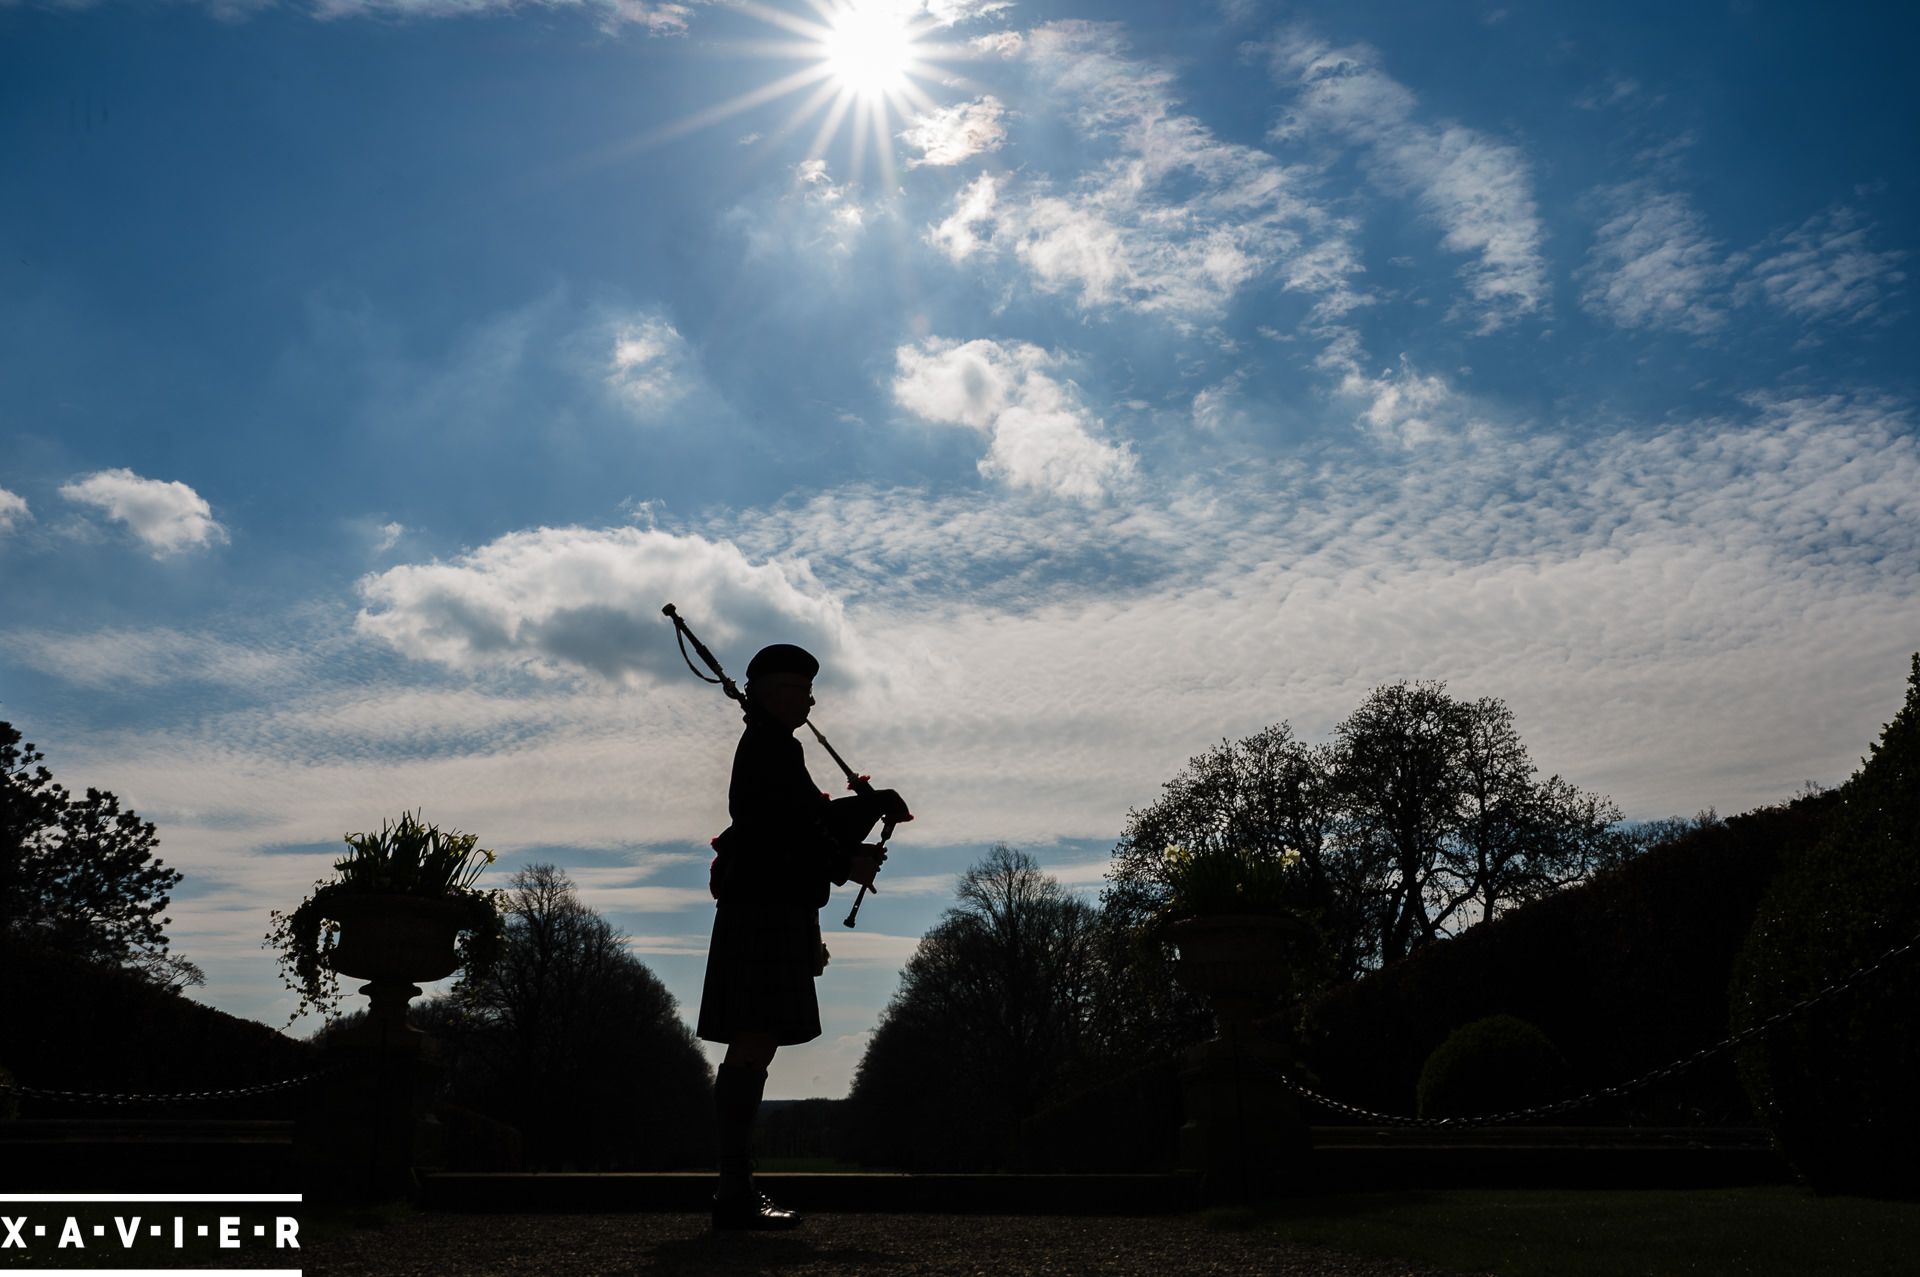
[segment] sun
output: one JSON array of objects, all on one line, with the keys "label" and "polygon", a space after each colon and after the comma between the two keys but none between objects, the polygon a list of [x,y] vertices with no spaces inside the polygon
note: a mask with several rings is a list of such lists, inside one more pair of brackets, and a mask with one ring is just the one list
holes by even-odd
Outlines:
[{"label": "sun", "polygon": [[846,4],[833,14],[821,42],[822,57],[835,80],[858,98],[881,98],[901,92],[908,84],[918,56],[908,14],[901,6],[882,0],[871,0],[863,4]]},{"label": "sun", "polygon": [[648,143],[688,132],[789,95],[803,94],[782,123],[765,135],[751,135],[766,150],[818,119],[807,154],[808,160],[822,159],[845,125],[850,138],[847,156],[852,177],[857,178],[871,147],[889,187],[896,179],[893,143],[901,127],[914,117],[940,109],[919,81],[929,79],[950,90],[976,87],[944,63],[967,60],[975,52],[963,43],[942,43],[927,38],[944,24],[929,11],[929,0],[806,0],[800,12],[758,0],[732,0],[732,9],[787,33],[788,38],[732,46],[749,54],[800,62],[797,68],[648,135]]}]

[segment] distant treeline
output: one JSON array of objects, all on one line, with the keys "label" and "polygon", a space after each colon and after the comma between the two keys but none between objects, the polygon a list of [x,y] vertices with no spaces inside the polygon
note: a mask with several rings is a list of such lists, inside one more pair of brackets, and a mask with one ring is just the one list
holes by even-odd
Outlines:
[{"label": "distant treeline", "polygon": [[[1309,863],[1308,891],[1288,905],[1319,926],[1332,956],[1267,1019],[1265,1031],[1292,1044],[1300,1077],[1336,1100],[1410,1116],[1422,1101],[1421,1075],[1442,1048],[1452,1076],[1512,1077],[1516,1060],[1553,1060],[1552,1083],[1568,1094],[1625,1081],[1790,1009],[1920,933],[1920,662],[1915,655],[1905,703],[1847,785],[1719,821],[1711,814],[1636,828],[1600,822],[1609,805],[1553,779],[1537,783],[1497,701],[1461,706],[1430,685],[1374,696],[1331,747],[1307,748],[1277,728],[1198,757],[1153,806],[1132,814],[1099,905],[1071,896],[1020,850],[997,845],[959,878],[955,904],[921,940],[869,1042],[847,1100],[770,1105],[758,1136],[762,1157],[840,1159],[905,1170],[1138,1170],[1170,1167],[1180,1118],[1179,1053],[1212,1033],[1212,1013],[1173,980],[1173,947],[1155,924],[1177,898],[1162,850],[1175,838]],[[452,1146],[474,1165],[656,1170],[710,1165],[711,1072],[669,993],[552,865],[532,865],[509,883],[507,958],[493,974],[413,1010],[446,1048],[445,1109],[465,1137]],[[111,809],[111,794],[72,806],[12,731],[1,735],[0,874],[16,907],[0,926],[0,1067],[28,1086],[116,1092],[220,1089],[288,1077],[313,1065],[314,1047],[190,1001],[154,917],[172,880],[151,861],[152,829],[115,810],[111,829],[85,815]],[[1909,1149],[1920,1133],[1920,1036],[1911,1029],[1920,961],[1909,954],[1742,1049],[1559,1121],[1675,1125],[1764,1123],[1816,1185],[1874,1192],[1920,1191]],[[23,906],[30,874],[57,885],[60,865],[104,835],[126,850],[125,925],[85,956],[54,946],[84,915],[55,898]],[[169,1111],[220,1116],[289,1116],[289,1095]],[[1400,820],[1390,837],[1365,822]]]},{"label": "distant treeline", "polygon": [[[1499,1109],[1570,1097],[1660,1068],[1781,1013],[1792,1018],[1742,1047],[1615,1100],[1563,1114],[1558,1122],[1698,1125],[1763,1123],[1816,1186],[1912,1193],[1920,1183],[1909,1149],[1920,1133],[1920,1037],[1910,1026],[1920,991],[1920,957],[1909,951],[1810,1009],[1795,1010],[1807,996],[1852,977],[1920,932],[1920,655],[1915,656],[1905,704],[1848,784],[1721,821],[1711,814],[1587,836],[1586,851],[1514,866],[1514,896],[1494,918],[1447,933],[1435,925],[1449,914],[1356,875],[1345,897],[1333,872],[1320,910],[1336,952],[1358,956],[1363,970],[1346,975],[1336,961],[1269,1030],[1293,1043],[1301,1078],[1330,1097],[1390,1114],[1415,1115],[1423,1070],[1444,1045],[1451,1077],[1517,1078],[1517,1061],[1554,1062],[1522,1087],[1464,1087]],[[1275,855],[1314,844],[1391,869],[1396,851],[1415,846],[1418,812],[1439,813],[1426,825],[1471,852],[1476,836],[1445,803],[1404,803],[1410,818],[1396,837],[1339,841],[1340,800],[1314,788],[1329,773],[1284,732],[1272,731],[1198,758],[1156,807],[1135,815],[1099,909],[1070,897],[1024,853],[998,846],[961,878],[956,906],[923,938],[869,1044],[844,1112],[814,1124],[843,1142],[827,1152],[900,1169],[1163,1169],[1171,1164],[1180,1112],[1178,1052],[1210,1033],[1210,1016],[1172,980],[1171,946],[1154,938],[1154,903],[1168,898],[1150,852],[1182,822],[1231,849],[1263,837]],[[1376,815],[1415,790],[1405,748],[1391,755]],[[1439,901],[1472,899],[1458,875],[1448,897],[1442,848],[1400,872],[1443,882]],[[1301,818],[1317,810],[1337,817],[1316,827]]]}]

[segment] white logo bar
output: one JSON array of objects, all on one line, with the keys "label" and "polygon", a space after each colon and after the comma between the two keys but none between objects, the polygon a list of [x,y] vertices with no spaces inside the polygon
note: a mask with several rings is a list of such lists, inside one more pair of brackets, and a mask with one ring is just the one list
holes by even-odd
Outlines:
[{"label": "white logo bar", "polygon": [[0,1202],[54,1203],[181,1202],[265,1202],[298,1203],[302,1201],[302,1194],[242,1193],[228,1194],[186,1193],[145,1193],[111,1194],[78,1193],[68,1194],[46,1193],[0,1193]]}]

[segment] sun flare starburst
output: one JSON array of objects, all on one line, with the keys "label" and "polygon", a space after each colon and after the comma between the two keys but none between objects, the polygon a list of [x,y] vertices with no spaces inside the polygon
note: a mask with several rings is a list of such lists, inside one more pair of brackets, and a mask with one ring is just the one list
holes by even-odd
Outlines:
[{"label": "sun flare starburst", "polygon": [[908,15],[895,5],[881,3],[845,6],[834,15],[822,44],[824,59],[835,79],[858,97],[871,98],[897,92],[906,86],[916,53]]},{"label": "sun flare starburst", "polygon": [[758,142],[767,148],[819,118],[806,157],[821,160],[846,125],[850,136],[848,157],[852,177],[858,178],[871,144],[889,186],[895,181],[894,138],[907,121],[940,109],[919,81],[937,78],[942,85],[966,86],[967,81],[938,64],[968,56],[966,46],[938,43],[927,38],[941,24],[927,12],[927,0],[805,0],[810,12],[798,12],[753,0],[735,0],[738,10],[788,33],[793,38],[750,45],[751,53],[801,61],[800,69],[757,86],[663,131],[674,135],[790,95],[805,93],[783,122]]}]

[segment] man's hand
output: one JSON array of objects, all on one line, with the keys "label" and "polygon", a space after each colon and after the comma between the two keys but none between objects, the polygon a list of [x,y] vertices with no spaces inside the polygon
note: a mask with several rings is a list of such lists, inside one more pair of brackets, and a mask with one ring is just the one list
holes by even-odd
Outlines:
[{"label": "man's hand", "polygon": [[884,856],[884,852],[876,845],[869,844],[863,846],[860,852],[855,854],[849,861],[848,880],[860,884],[877,893],[877,889],[874,885],[874,877]]}]

